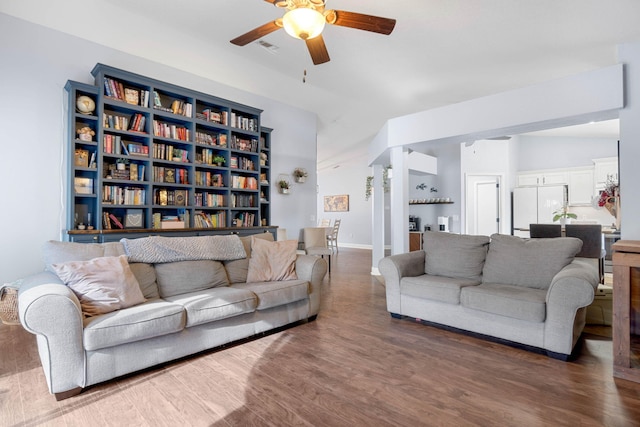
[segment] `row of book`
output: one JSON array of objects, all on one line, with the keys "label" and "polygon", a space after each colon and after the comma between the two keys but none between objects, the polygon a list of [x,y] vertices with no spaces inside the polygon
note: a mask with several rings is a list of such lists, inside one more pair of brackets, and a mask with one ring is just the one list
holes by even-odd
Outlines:
[{"label": "row of book", "polygon": [[218,124],[227,125],[228,119],[228,112],[226,111],[217,110],[209,108],[204,108],[201,113],[196,113],[196,118],[202,120],[216,123]]},{"label": "row of book", "polygon": [[148,107],[149,103],[149,91],[147,90],[130,87],[126,87],[122,82],[105,76],[104,81],[105,92],[106,96],[134,105],[145,107]]},{"label": "row of book", "polygon": [[103,125],[105,129],[109,129],[125,131],[144,132],[146,119],[144,115],[140,113],[136,113],[129,117],[123,115],[115,114],[103,113]]},{"label": "row of book", "polygon": [[229,165],[231,169],[232,168],[245,170],[252,171],[257,171],[254,161],[248,158],[244,157],[235,156],[231,156]]},{"label": "row of book", "polygon": [[153,123],[153,130],[154,136],[175,139],[179,140],[186,141],[190,140],[190,130],[183,126],[173,124],[154,120]]},{"label": "row of book", "polygon": [[161,188],[154,190],[154,204],[161,206],[187,206],[189,194],[188,190],[181,189],[179,190],[172,190]]},{"label": "row of book", "polygon": [[230,143],[230,148],[236,150],[244,151],[257,152],[258,150],[258,139],[249,139],[241,138],[236,135],[232,135]]},{"label": "row of book", "polygon": [[145,189],[137,187],[125,187],[114,185],[103,185],[103,195],[102,202],[106,204],[121,205],[141,205],[145,204]]},{"label": "row of book", "polygon": [[118,154],[148,156],[149,154],[149,147],[141,143],[123,140],[120,135],[114,135],[105,133],[103,137],[103,152],[109,154]]},{"label": "row of book", "polygon": [[182,211],[181,215],[172,215],[159,213],[157,212],[152,215],[152,227],[155,229],[177,229],[188,228],[190,223],[190,219],[189,211],[186,210]]},{"label": "row of book", "polygon": [[211,149],[202,148],[204,149],[198,149],[196,153],[196,157],[195,162],[201,164],[214,165],[214,158],[220,155],[218,151],[215,151]]},{"label": "row of book", "polygon": [[249,177],[236,175],[232,175],[231,180],[231,187],[238,189],[258,189],[258,180],[254,177]]},{"label": "row of book", "polygon": [[103,212],[103,228],[106,229],[123,229],[124,227],[122,223],[121,218],[119,218],[114,214],[107,211]]},{"label": "row of book", "polygon": [[226,227],[226,212],[222,211],[214,213],[206,213],[202,211],[196,211],[194,214],[194,227],[199,228],[215,228]]},{"label": "row of book", "polygon": [[243,116],[232,111],[231,116],[231,126],[239,129],[252,131],[257,132],[258,130],[258,120],[254,118],[248,117]]},{"label": "row of book", "polygon": [[156,91],[154,91],[154,109],[171,113],[182,116],[191,117],[193,112],[191,103],[181,100],[172,100],[170,107],[166,107],[162,105],[160,94]]},{"label": "row of book", "polygon": [[232,193],[231,198],[231,207],[235,208],[238,207],[257,207],[256,196],[248,194],[240,194]]},{"label": "row of book", "polygon": [[153,166],[153,181],[159,183],[168,183],[185,184],[189,184],[188,174],[188,170],[181,168],[174,168],[157,166]]},{"label": "row of book", "polygon": [[250,227],[255,225],[256,214],[251,212],[243,212],[235,215],[234,226],[239,227]]},{"label": "row of book", "polygon": [[123,180],[138,181],[145,181],[145,172],[146,166],[143,164],[132,163],[123,170],[118,170],[115,164],[108,164],[105,173],[109,175],[113,179]]},{"label": "row of book", "polygon": [[195,170],[195,185],[201,186],[214,187],[223,187],[224,183],[222,174],[210,172],[211,171],[207,171]]},{"label": "row of book", "polygon": [[226,207],[226,199],[225,195],[221,194],[202,192],[196,192],[194,202],[195,206],[210,207]]},{"label": "row of book", "polygon": [[163,160],[177,161],[178,158],[180,162],[189,163],[188,154],[188,150],[173,146],[169,144],[154,143],[153,148],[153,158]]},{"label": "row of book", "polygon": [[205,132],[199,131],[195,131],[195,142],[200,144],[218,146],[226,146],[227,140],[227,135],[223,133],[219,134],[212,134]]}]

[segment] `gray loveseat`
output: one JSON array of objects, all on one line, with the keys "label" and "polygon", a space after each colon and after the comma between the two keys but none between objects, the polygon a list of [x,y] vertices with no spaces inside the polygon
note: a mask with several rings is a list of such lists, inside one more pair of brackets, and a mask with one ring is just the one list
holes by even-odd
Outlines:
[{"label": "gray loveseat", "polygon": [[426,231],[424,238],[424,250],[386,257],[380,261],[379,268],[385,280],[387,307],[393,317],[406,316],[449,327],[520,344],[531,349],[543,349],[550,356],[564,360],[568,359],[584,328],[587,307],[593,300],[598,281],[598,271],[588,263],[574,258],[583,244],[576,238],[526,239],[507,235],[475,236]]},{"label": "gray loveseat", "polygon": [[[307,319],[314,320],[319,310],[321,284],[326,272],[326,262],[320,258],[304,255],[296,256],[294,246],[292,260],[295,265],[295,279],[245,283],[250,272],[251,236],[239,238],[242,258],[218,261],[202,256],[206,247],[189,245],[190,240],[203,237],[167,238],[159,239],[182,239],[187,243],[188,253],[165,251],[162,256],[182,260],[155,263],[147,262],[133,262],[125,242],[97,244],[84,244],[65,242],[47,242],[44,251],[46,271],[24,279],[19,296],[20,321],[25,328],[36,335],[40,358],[50,392],[59,400],[80,393],[83,388],[123,375]],[[129,307],[91,316],[83,315],[84,307],[75,292],[51,271],[70,261],[91,262],[122,258],[128,254],[128,268],[134,275],[145,301]],[[271,234],[265,233],[253,238],[273,240]],[[146,254],[142,245],[139,249],[144,260]],[[128,242],[144,243],[144,238]],[[274,246],[285,242],[272,242]]]}]

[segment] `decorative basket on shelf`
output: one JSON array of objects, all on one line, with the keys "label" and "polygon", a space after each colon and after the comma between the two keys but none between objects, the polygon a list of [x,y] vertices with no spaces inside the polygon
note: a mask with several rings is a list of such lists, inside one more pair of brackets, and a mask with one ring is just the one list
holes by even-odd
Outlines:
[{"label": "decorative basket on shelf", "polygon": [[8,285],[3,285],[0,289],[0,319],[4,324],[11,325],[18,325],[20,324],[18,312],[18,289],[15,288]]}]

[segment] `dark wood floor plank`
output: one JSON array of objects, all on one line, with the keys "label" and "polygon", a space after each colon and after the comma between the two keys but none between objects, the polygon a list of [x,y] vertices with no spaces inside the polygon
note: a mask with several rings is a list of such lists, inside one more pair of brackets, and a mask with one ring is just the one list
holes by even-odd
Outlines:
[{"label": "dark wood floor plank", "polygon": [[0,425],[155,425],[266,426],[414,426],[418,425],[585,426],[640,426],[640,384],[612,378],[612,352],[610,327],[589,327],[576,361],[563,362],[535,353],[404,319],[392,319],[387,312],[383,282],[369,274],[371,251],[343,248],[332,258],[332,274],[323,282],[321,309],[317,320],[246,342],[205,353],[89,388],[79,396],[58,402],[48,393],[37,353],[34,337],[19,327],[0,326]]}]

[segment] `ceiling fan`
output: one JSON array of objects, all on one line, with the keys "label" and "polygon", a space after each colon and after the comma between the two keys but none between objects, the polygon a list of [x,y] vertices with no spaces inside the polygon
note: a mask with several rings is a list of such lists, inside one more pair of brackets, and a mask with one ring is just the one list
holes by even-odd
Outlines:
[{"label": "ceiling fan", "polygon": [[263,0],[276,6],[287,10],[284,16],[254,29],[232,40],[231,43],[240,46],[244,46],[283,27],[287,33],[296,38],[304,40],[310,53],[313,63],[317,65],[328,62],[330,58],[322,36],[322,32],[326,24],[336,25],[389,35],[394,29],[396,20],[392,19],[339,10],[325,10],[325,0]]}]

